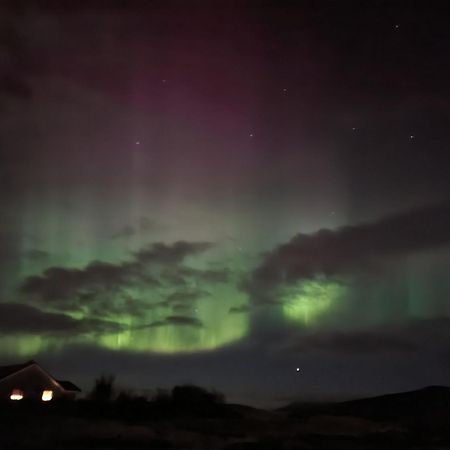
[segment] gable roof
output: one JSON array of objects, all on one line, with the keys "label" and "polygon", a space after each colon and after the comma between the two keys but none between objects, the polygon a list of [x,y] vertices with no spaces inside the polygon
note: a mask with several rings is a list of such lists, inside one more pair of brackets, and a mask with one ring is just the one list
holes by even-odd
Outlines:
[{"label": "gable roof", "polygon": [[58,382],[66,391],[81,392],[81,389],[78,387],[73,383],[67,380],[57,380]]},{"label": "gable roof", "polygon": [[73,383],[67,380],[57,380],[51,375],[43,369],[40,366],[36,361],[31,360],[21,364],[10,365],[6,366],[0,366],[0,381],[22,370],[34,365],[38,366],[40,370],[44,372],[65,390],[73,392],[81,392],[81,389],[79,388]]},{"label": "gable roof", "polygon": [[25,363],[12,365],[4,366],[0,366],[0,380],[7,377],[36,363],[34,360],[30,360]]}]

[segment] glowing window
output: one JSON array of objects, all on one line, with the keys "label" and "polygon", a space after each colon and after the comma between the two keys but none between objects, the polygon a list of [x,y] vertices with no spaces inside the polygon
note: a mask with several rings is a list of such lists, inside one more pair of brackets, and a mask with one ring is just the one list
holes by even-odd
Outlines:
[{"label": "glowing window", "polygon": [[44,390],[42,393],[42,401],[48,401],[52,400],[53,396],[53,391],[51,390]]},{"label": "glowing window", "polygon": [[10,399],[13,400],[22,400],[24,396],[23,393],[23,391],[19,389],[13,389],[12,394],[11,392]]}]

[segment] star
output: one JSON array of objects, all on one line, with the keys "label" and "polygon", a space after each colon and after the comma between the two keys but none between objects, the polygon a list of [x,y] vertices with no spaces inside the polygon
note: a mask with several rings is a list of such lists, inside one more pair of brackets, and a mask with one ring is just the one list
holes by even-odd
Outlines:
[{"label": "star", "polygon": [[140,145],[140,141],[136,141],[135,143],[136,145]]},{"label": "star", "polygon": [[354,127],[353,126],[352,131],[356,131],[357,129],[358,128]]},{"label": "star", "polygon": [[253,133],[249,133],[249,137],[252,138],[254,137],[254,134]]},{"label": "star", "polygon": [[296,369],[296,372],[300,372],[300,368],[298,366]]},{"label": "star", "polygon": [[397,29],[399,29],[399,24],[396,24],[394,28]]},{"label": "star", "polygon": [[414,135],[410,135],[409,138],[411,140],[415,139],[415,136]]}]

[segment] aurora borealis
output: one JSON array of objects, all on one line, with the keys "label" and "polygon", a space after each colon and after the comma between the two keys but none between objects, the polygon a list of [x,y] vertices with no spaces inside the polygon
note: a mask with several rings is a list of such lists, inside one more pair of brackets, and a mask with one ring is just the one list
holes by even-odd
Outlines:
[{"label": "aurora borealis", "polygon": [[446,383],[449,375],[450,258],[449,95],[448,32],[441,3],[371,2],[218,2],[213,6],[197,2],[93,1],[77,7],[68,2],[30,1],[4,2],[1,7],[0,120],[0,358],[7,362],[33,358],[86,387],[99,373],[115,373],[123,385],[143,390],[185,381],[217,387],[235,400],[271,405],[289,398],[357,395]]}]

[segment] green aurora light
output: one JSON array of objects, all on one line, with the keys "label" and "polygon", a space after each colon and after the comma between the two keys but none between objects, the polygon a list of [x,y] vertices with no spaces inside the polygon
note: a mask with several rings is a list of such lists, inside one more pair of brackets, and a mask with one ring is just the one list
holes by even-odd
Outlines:
[{"label": "green aurora light", "polygon": [[225,284],[216,288],[211,297],[198,300],[195,304],[189,306],[190,311],[185,312],[186,316],[199,321],[199,326],[188,324],[158,324],[167,317],[177,317],[175,312],[169,308],[162,308],[158,311],[153,311],[146,315],[146,319],[137,321],[132,316],[127,320],[122,318],[124,325],[131,324],[128,329],[120,332],[102,335],[98,341],[100,345],[115,350],[122,350],[165,353],[191,352],[215,349],[241,339],[247,335],[249,324],[248,313],[230,314],[230,308],[240,305],[246,301],[246,296],[238,291],[234,286]]},{"label": "green aurora light", "polygon": [[347,289],[341,284],[335,281],[317,279],[300,282],[293,286],[285,289],[283,295],[284,301],[282,309],[285,316],[289,320],[301,322],[305,325],[312,325],[326,312],[334,308],[339,298],[343,296]]}]

